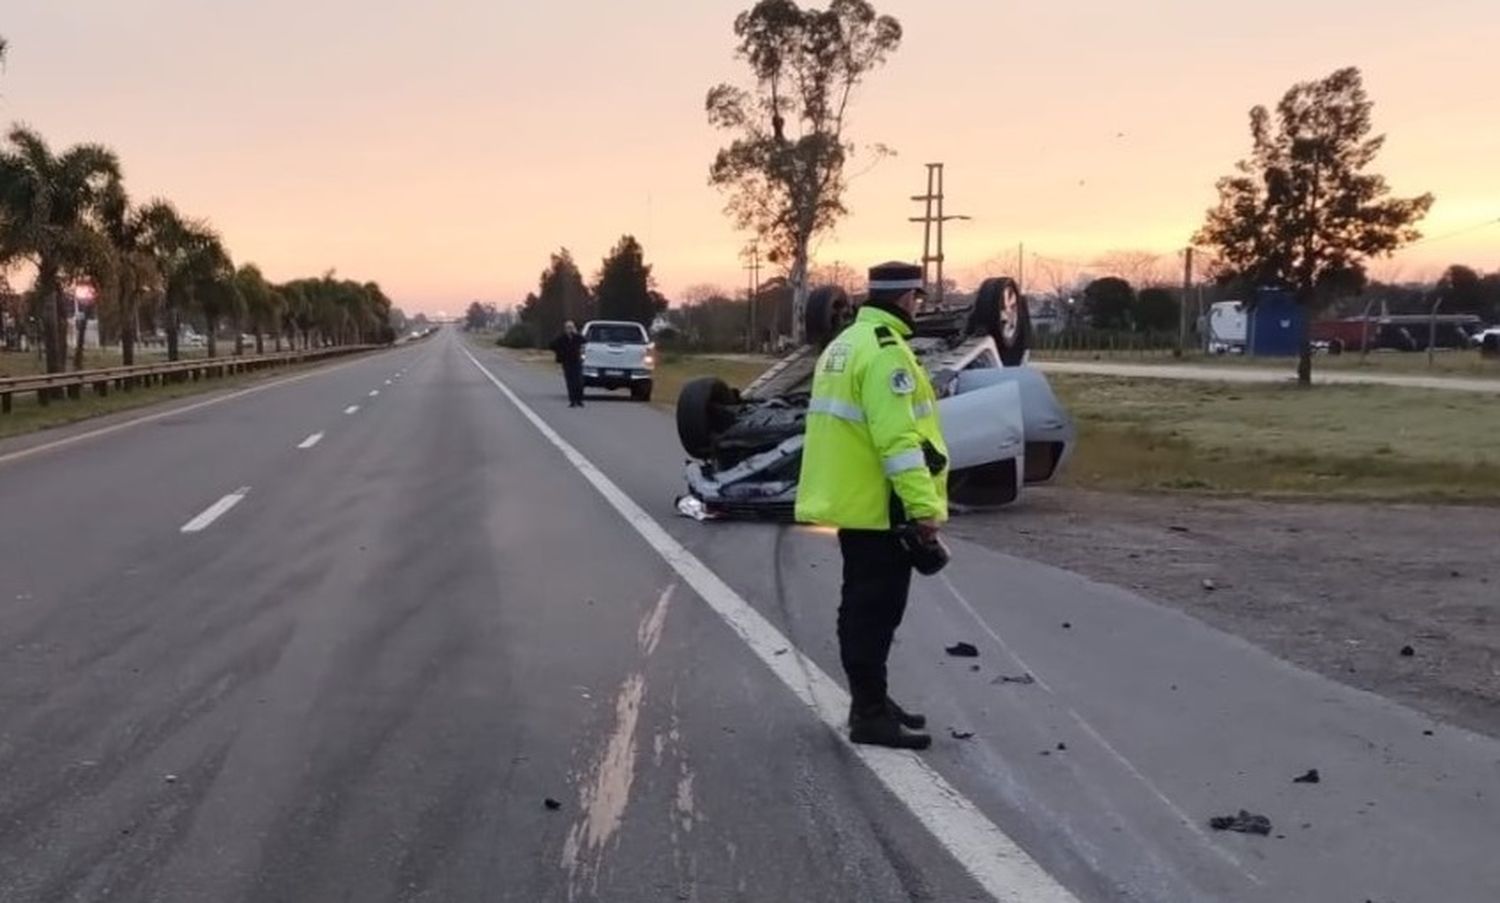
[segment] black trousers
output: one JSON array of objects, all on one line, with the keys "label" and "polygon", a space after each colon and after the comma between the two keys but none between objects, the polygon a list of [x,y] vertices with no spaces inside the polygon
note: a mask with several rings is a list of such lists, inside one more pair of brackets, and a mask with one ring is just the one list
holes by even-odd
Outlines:
[{"label": "black trousers", "polygon": [[583,400],[583,376],[581,364],[577,366],[563,365],[563,371],[570,404],[581,404]]},{"label": "black trousers", "polygon": [[838,633],[841,662],[847,677],[855,713],[875,711],[884,706],[887,698],[887,661],[895,632],[903,618],[911,582],[912,570],[907,554],[894,534],[888,531],[841,530],[838,537],[843,559],[843,582],[838,618]]}]

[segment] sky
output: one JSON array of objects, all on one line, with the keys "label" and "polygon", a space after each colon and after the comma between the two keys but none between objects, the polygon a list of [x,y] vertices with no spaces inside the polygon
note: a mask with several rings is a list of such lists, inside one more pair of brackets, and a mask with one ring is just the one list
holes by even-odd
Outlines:
[{"label": "sky", "polygon": [[[703,96],[717,82],[746,80],[733,52],[732,18],[751,0],[69,0],[5,0],[0,29],[12,46],[0,82],[0,120],[36,126],[57,146],[98,140],[119,152],[134,197],[164,196],[220,229],[238,262],[254,261],[277,281],[332,270],[347,278],[377,280],[406,311],[456,311],[473,298],[512,304],[533,288],[552,251],[567,246],[590,278],[621,233],[636,234],[669,297],[695,285],[744,286],[739,252],[747,241],[722,213],[723,197],[707,184],[707,166],[724,139],[704,119]],[[1425,241],[1374,267],[1377,276],[1409,280],[1433,275],[1451,261],[1500,270],[1500,76],[1486,39],[1500,30],[1500,3],[1485,0],[1263,0],[1251,5],[1188,0],[881,0],[906,29],[901,49],[860,89],[850,126],[851,139],[897,150],[854,180],[846,201],[852,213],[817,248],[818,261],[855,267],[921,255],[921,226],[910,223],[928,162],[944,162],[949,211],[974,217],[947,227],[948,271],[962,283],[1014,270],[1021,244],[1027,270],[1087,265],[1114,249],[1156,251],[1169,268],[1214,200],[1213,184],[1248,150],[1247,111],[1257,103],[1272,105],[1289,86],[1348,65],[1361,66],[1387,146],[1377,165],[1397,194],[1435,193]]]}]

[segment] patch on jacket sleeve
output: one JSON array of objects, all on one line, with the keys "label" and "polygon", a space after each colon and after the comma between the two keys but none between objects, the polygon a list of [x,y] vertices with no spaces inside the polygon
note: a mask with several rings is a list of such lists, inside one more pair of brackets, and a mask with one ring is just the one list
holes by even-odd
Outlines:
[{"label": "patch on jacket sleeve", "polygon": [[843,373],[847,367],[850,351],[849,346],[845,343],[840,342],[829,346],[825,354],[822,370],[827,373]]},{"label": "patch on jacket sleeve", "polygon": [[905,367],[895,369],[890,373],[889,383],[892,392],[898,395],[908,395],[914,392],[916,388],[916,382],[912,375]]}]

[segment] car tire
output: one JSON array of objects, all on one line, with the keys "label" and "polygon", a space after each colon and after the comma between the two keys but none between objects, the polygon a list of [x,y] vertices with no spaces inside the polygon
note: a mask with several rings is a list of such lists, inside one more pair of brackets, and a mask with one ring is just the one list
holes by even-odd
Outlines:
[{"label": "car tire", "polygon": [[837,286],[824,286],[813,291],[808,297],[804,314],[804,327],[808,343],[820,349],[833,340],[848,324],[852,318],[853,306],[846,292]]},{"label": "car tire", "polygon": [[713,377],[702,377],[687,383],[680,392],[676,406],[676,420],[680,442],[687,453],[695,459],[707,459],[712,457],[716,436],[732,422],[732,415],[726,409],[736,401],[735,392],[720,379]]},{"label": "car tire", "polygon": [[634,401],[649,402],[652,396],[653,383],[650,381],[639,381],[631,385],[631,395]]},{"label": "car tire", "polygon": [[967,324],[966,331],[970,336],[999,336],[1003,327],[1003,309],[1005,288],[1015,283],[1007,277],[992,277],[983,281],[977,290],[974,305]]}]

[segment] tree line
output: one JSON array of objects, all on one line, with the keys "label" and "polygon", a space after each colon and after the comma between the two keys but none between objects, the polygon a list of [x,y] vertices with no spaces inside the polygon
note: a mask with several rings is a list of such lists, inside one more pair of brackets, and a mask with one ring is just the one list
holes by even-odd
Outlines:
[{"label": "tree line", "polygon": [[649,328],[668,307],[668,300],[657,290],[651,265],[645,263],[643,247],[633,235],[622,236],[603,260],[592,286],[587,282],[570,252],[565,247],[553,254],[538,280],[538,290],[530,293],[518,307],[515,322],[501,339],[501,343],[513,347],[546,347],[562,331],[564,322],[571,320],[580,326],[592,319],[635,321]]},{"label": "tree line", "polygon": [[[0,278],[0,327],[5,347],[14,351],[26,336],[43,350],[48,373],[66,369],[71,317],[77,330],[73,366],[81,370],[88,319],[96,322],[101,344],[119,344],[124,365],[133,364],[142,338],[163,333],[169,360],[178,360],[184,326],[201,326],[210,357],[217,355],[220,328],[233,327],[236,354],[244,351],[243,335],[251,333],[256,352],[263,352],[268,338],[276,348],[394,341],[396,330],[404,328],[404,317],[376,283],[339,279],[332,272],[277,284],[267,280],[255,263],[235,264],[220,235],[207,221],[182,214],[170,201],[158,198],[136,204],[126,190],[120,159],[110,148],[90,142],[55,151],[36,130],[14,124],[0,145],[0,275],[20,268],[32,275],[30,289],[16,293]],[[0,37],[0,60],[7,46]]]}]

